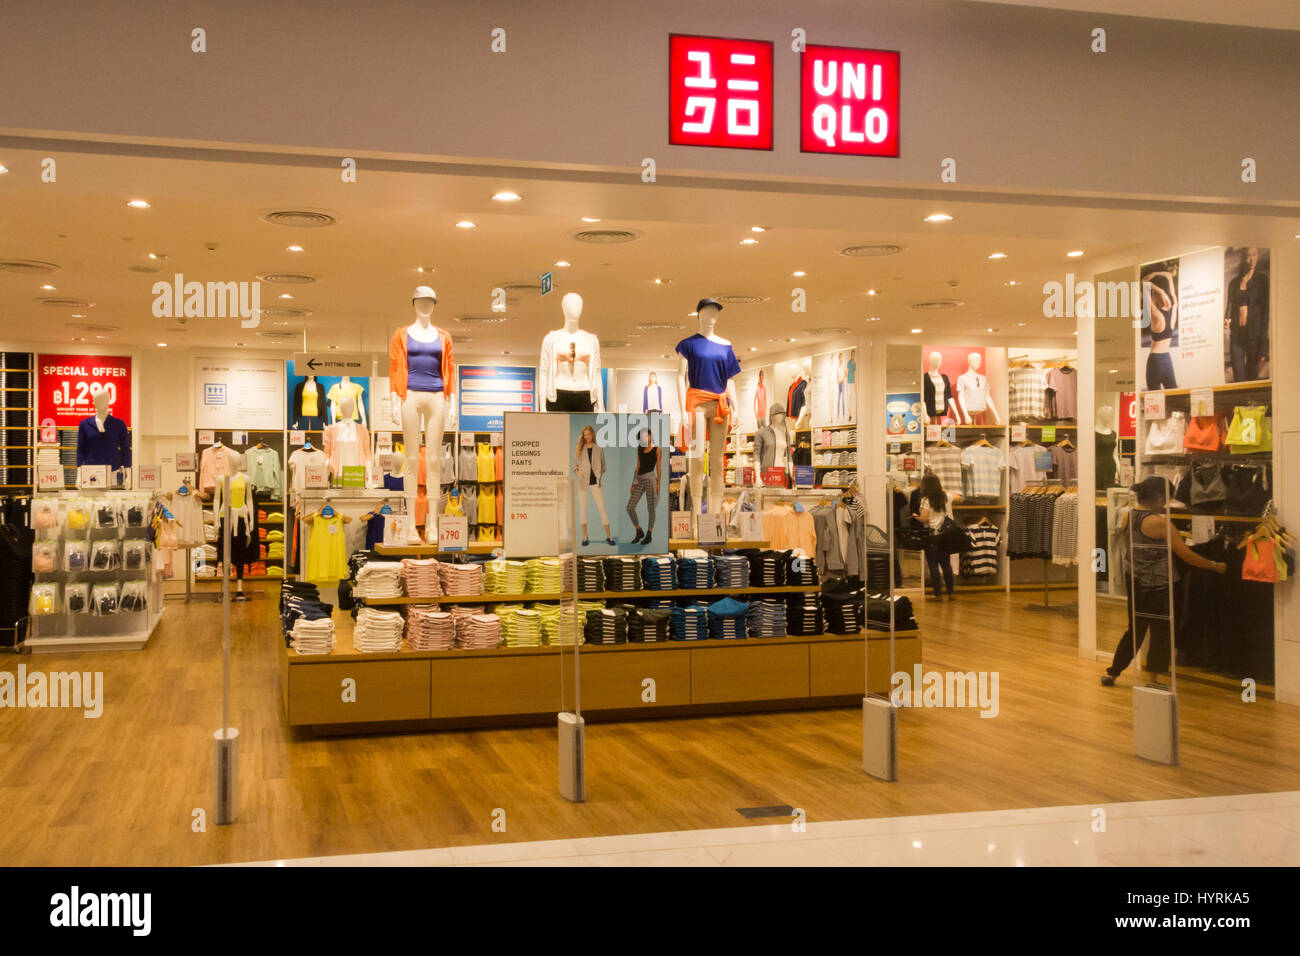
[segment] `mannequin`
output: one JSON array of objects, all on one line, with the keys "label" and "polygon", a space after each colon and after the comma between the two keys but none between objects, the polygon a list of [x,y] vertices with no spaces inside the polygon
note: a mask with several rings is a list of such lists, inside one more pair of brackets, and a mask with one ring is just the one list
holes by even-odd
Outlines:
[{"label": "mannequin", "polygon": [[365,425],[355,421],[356,405],[354,400],[349,393],[338,401],[339,419],[325,429],[322,442],[324,452],[328,460],[331,477],[337,480],[342,477],[343,467],[359,465],[369,466],[371,459],[369,435]]},{"label": "mannequin", "polygon": [[1098,409],[1095,433],[1095,445],[1096,491],[1098,495],[1104,494],[1106,489],[1115,486],[1120,467],[1120,459],[1117,438],[1114,430],[1115,412],[1112,406],[1104,405]]},{"label": "mannequin", "polygon": [[131,466],[131,451],[129,433],[124,422],[110,414],[108,389],[101,389],[93,393],[95,415],[83,419],[78,425],[76,452],[76,465],[107,465],[113,471]]},{"label": "mannequin", "polygon": [[779,404],[774,404],[769,408],[767,424],[759,428],[754,437],[754,459],[757,465],[756,479],[761,482],[763,470],[773,466],[779,467],[788,472],[792,456],[792,444],[788,421],[784,408]]},{"label": "mannequin", "polygon": [[295,428],[310,430],[316,430],[322,427],[324,423],[323,409],[325,401],[325,396],[314,375],[308,375],[303,381],[298,383],[295,389],[292,407]]},{"label": "mannequin", "polygon": [[785,411],[788,419],[798,428],[800,422],[810,417],[811,408],[807,398],[807,392],[812,375],[811,358],[805,360],[789,363],[791,367],[791,383],[788,387],[785,396]]},{"label": "mannequin", "polygon": [[[340,382],[331,387],[327,395],[332,422],[337,422],[344,419],[359,420],[362,425],[367,425],[365,405],[361,400],[364,391],[362,386],[351,381],[350,377],[343,376]],[[349,397],[353,400],[352,410],[348,412],[343,412],[342,400]]]},{"label": "mannequin", "polygon": [[[427,475],[441,475],[441,455],[444,426],[455,421],[454,404],[455,386],[451,336],[431,322],[437,301],[434,290],[427,286],[418,286],[412,296],[414,319],[410,325],[396,329],[390,341],[390,382],[395,404],[393,414],[402,424],[405,449],[421,448],[422,425]],[[418,486],[418,462],[415,452],[405,456],[403,492],[408,515],[415,515]],[[407,544],[415,545],[421,542],[413,526]],[[433,543],[437,541],[436,522],[430,522],[429,535]]]},{"label": "mannequin", "polygon": [[949,378],[939,371],[943,356],[937,350],[929,355],[929,369],[924,378],[924,413],[925,423],[937,422],[945,416],[951,416],[955,422],[962,420]]},{"label": "mannequin", "polygon": [[383,477],[383,486],[386,490],[395,491],[404,491],[404,479],[405,457],[403,451],[393,451],[391,455],[390,465]]},{"label": "mannequin", "polygon": [[709,463],[709,504],[715,511],[720,510],[724,478],[724,445],[727,433],[735,426],[736,390],[734,378],[742,370],[730,342],[715,333],[717,318],[723,306],[715,300],[707,297],[697,304],[699,332],[678,343],[676,350],[681,357],[677,386],[679,401],[683,410],[683,437],[689,460],[689,480],[693,508],[699,508],[703,481],[702,441],[707,434]]},{"label": "mannequin", "polygon": [[986,412],[992,416],[992,424],[1000,424],[1000,419],[992,398],[987,377],[980,373],[982,358],[976,351],[968,354],[968,368],[958,379],[957,385],[958,404],[962,412],[962,421],[966,424],[987,424],[984,420]]},{"label": "mannequin", "polygon": [[601,412],[600,350],[598,337],[579,328],[583,305],[583,297],[572,291],[562,298],[563,327],[548,333],[543,340],[539,365],[540,385],[548,411],[585,412]]},{"label": "mannequin", "polygon": [[247,565],[257,561],[260,553],[258,532],[255,520],[256,509],[254,505],[255,488],[248,480],[246,469],[246,456],[228,447],[227,452],[230,468],[230,555],[224,554],[224,532],[222,528],[224,505],[224,479],[219,479],[214,489],[213,512],[217,520],[218,532],[216,543],[218,556],[222,564],[222,573],[228,575],[230,566],[234,567],[237,579],[235,600],[248,600],[242,590],[242,582]]}]

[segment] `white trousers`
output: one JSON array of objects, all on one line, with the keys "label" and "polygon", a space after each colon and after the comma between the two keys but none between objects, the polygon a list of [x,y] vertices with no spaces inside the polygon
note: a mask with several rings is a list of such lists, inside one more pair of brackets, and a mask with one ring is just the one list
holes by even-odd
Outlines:
[{"label": "white trousers", "polygon": [[[603,525],[609,525],[609,519],[603,497],[603,490],[599,484],[589,484],[585,486],[579,486],[580,492],[584,490],[595,502]],[[588,508],[588,503],[583,495],[580,501],[580,512],[581,524],[584,528],[588,525],[586,519]]]},{"label": "white trousers", "polygon": [[445,422],[445,395],[441,392],[426,392],[408,391],[401,407],[401,419],[405,446],[404,463],[404,495],[408,515],[414,517],[416,510],[415,505],[418,495],[418,456],[423,436],[429,493],[430,512],[435,512],[440,495],[442,442]]}]

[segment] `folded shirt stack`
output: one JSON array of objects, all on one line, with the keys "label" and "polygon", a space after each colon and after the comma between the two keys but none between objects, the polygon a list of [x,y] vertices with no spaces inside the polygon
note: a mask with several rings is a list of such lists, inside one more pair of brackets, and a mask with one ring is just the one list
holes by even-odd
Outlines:
[{"label": "folded shirt stack", "polygon": [[353,638],[353,649],[362,653],[388,653],[400,651],[405,629],[405,622],[401,614],[364,607],[358,611]]},{"label": "folded shirt stack", "polygon": [[712,586],[712,563],[708,554],[694,556],[681,556],[676,561],[676,573],[679,588],[708,588]]},{"label": "folded shirt stack", "polygon": [[415,605],[408,608],[406,631],[407,648],[414,650],[448,650],[454,648],[456,634],[455,619],[452,613],[441,611],[435,605]]},{"label": "folded shirt stack", "polygon": [[529,606],[539,614],[541,639],[543,644],[549,645],[553,643],[560,623],[560,605],[553,603],[534,603]]},{"label": "folded shirt stack", "polygon": [[542,645],[541,637],[540,616],[538,611],[525,608],[518,608],[508,615],[501,614],[501,629],[504,645],[511,647],[533,647]]},{"label": "folded shirt stack", "polygon": [[434,598],[442,595],[439,573],[439,562],[435,559],[414,559],[408,558],[401,561],[406,596],[421,598]]},{"label": "folded shirt stack", "polygon": [[486,611],[483,605],[458,604],[449,606],[449,610],[452,615],[456,630],[458,644],[461,629],[464,623],[470,618],[476,614],[481,614]]},{"label": "folded shirt stack", "polygon": [[788,559],[785,552],[775,551],[754,551],[749,553],[750,577],[749,587],[766,587],[781,586],[786,584],[785,571]]},{"label": "folded shirt stack", "polygon": [[641,573],[643,588],[649,590],[670,590],[677,587],[674,562],[670,556],[646,556],[641,559]]},{"label": "folded shirt stack", "polygon": [[440,562],[438,568],[441,587],[444,595],[453,596],[479,595],[484,593],[483,582],[484,571],[482,564],[455,564],[447,562]]},{"label": "folded shirt stack", "polygon": [[709,636],[713,639],[733,640],[746,638],[746,616],[749,611],[749,604],[730,597],[725,597],[708,606],[708,620]]},{"label": "folded shirt stack", "polygon": [[785,585],[797,585],[814,586],[820,583],[815,561],[813,557],[805,555],[798,551],[787,552],[786,573]]},{"label": "folded shirt stack", "polygon": [[839,634],[859,634],[865,626],[864,594],[862,590],[850,591],[822,592],[822,603],[826,629],[826,633]]},{"label": "folded shirt stack", "polygon": [[730,588],[743,588],[749,586],[749,562],[745,557],[735,554],[718,554],[713,557],[712,563],[714,586]]},{"label": "folded shirt stack", "polygon": [[887,593],[873,593],[866,596],[866,616],[868,628],[888,631],[890,626],[891,600],[893,607],[893,621],[894,629],[899,631],[916,629],[917,625],[914,615],[912,604],[908,596],[899,594],[892,597]]},{"label": "folded shirt stack", "polygon": [[304,616],[297,619],[292,626],[289,645],[299,655],[317,654],[330,654],[334,648],[335,630],[333,621],[329,618],[310,619]]},{"label": "folded shirt stack", "polygon": [[401,576],[403,567],[401,561],[370,561],[361,566],[357,573],[353,593],[355,598],[376,599],[394,598],[402,596]]},{"label": "folded shirt stack", "polygon": [[819,595],[813,591],[789,596],[785,602],[787,635],[806,636],[825,633],[823,615]]},{"label": "folded shirt stack", "polygon": [[610,591],[633,591],[642,589],[642,584],[640,572],[640,558],[628,556],[626,557],[609,557],[602,559],[604,564],[605,590]]},{"label": "folded shirt stack", "polygon": [[665,608],[638,608],[628,614],[628,640],[635,643],[662,643],[671,639],[672,610]]},{"label": "folded shirt stack", "polygon": [[562,591],[562,566],[560,558],[535,558],[526,562],[524,581],[524,591],[536,594],[554,594]]},{"label": "folded shirt stack", "polygon": [[592,610],[587,613],[584,626],[585,644],[614,645],[627,643],[629,637],[628,612],[620,608],[605,608],[598,610]]},{"label": "folded shirt stack", "polygon": [[747,633],[751,637],[782,637],[787,635],[786,614],[786,604],[782,601],[759,600],[751,602],[746,618]]},{"label": "folded shirt stack", "polygon": [[606,590],[605,581],[603,559],[594,557],[580,558],[577,567],[577,580],[578,590],[582,593],[598,593]]},{"label": "folded shirt stack", "polygon": [[518,595],[524,593],[526,563],[518,560],[495,559],[484,564],[482,578],[485,593]]},{"label": "folded shirt stack", "polygon": [[585,643],[584,627],[587,616],[593,611],[604,610],[600,602],[578,602],[576,609],[568,603],[559,606],[553,629],[548,632],[544,622],[543,629],[545,641],[548,645],[563,646]]},{"label": "folded shirt stack", "polygon": [[498,614],[476,613],[465,617],[458,623],[456,642],[458,647],[466,649],[486,649],[500,646],[502,634],[502,622]]},{"label": "folded shirt stack", "polygon": [[709,636],[707,608],[700,604],[693,604],[685,607],[675,607],[671,612],[672,629],[671,639],[678,641],[700,641],[707,640]]}]

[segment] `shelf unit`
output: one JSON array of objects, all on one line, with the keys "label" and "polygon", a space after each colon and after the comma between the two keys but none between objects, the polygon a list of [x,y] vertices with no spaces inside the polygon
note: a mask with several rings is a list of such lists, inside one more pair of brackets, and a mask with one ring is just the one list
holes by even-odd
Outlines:
[{"label": "shelf unit", "polygon": [[34,354],[26,352],[0,352],[0,494],[29,494],[34,488],[35,440],[35,373]]},{"label": "shelf unit", "polygon": [[[212,431],[214,439],[221,441],[226,446],[242,453],[262,442],[278,455],[282,478],[280,486],[267,492],[259,491],[254,500],[254,508],[268,513],[279,512],[285,516],[285,521],[278,523],[259,522],[259,527],[268,531],[276,527],[284,532],[286,556],[291,546],[292,532],[285,500],[288,460],[285,431],[281,430],[227,429],[196,429],[194,446],[196,457],[200,457],[207,446],[199,443],[199,431]],[[287,557],[272,558],[259,556],[259,561],[267,568],[278,565],[286,575],[290,572]],[[281,580],[282,576],[263,574],[250,574],[246,569],[245,580]],[[206,567],[202,548],[194,548],[194,567]],[[193,584],[221,583],[221,576],[195,578]],[[213,496],[200,487],[198,491],[207,511],[210,507]],[[239,445],[233,441],[235,431],[244,432],[248,439]],[[269,545],[263,540],[259,545],[259,553]],[[314,447],[320,447],[319,439],[313,439]],[[219,522],[214,519],[213,527],[219,527]],[[217,541],[205,541],[215,545]],[[196,472],[195,483],[199,480]]]}]

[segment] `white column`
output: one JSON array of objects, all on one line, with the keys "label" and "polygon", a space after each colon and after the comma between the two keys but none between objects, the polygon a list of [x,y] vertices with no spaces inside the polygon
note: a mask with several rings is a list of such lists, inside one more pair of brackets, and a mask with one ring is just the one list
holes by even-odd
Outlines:
[{"label": "white column", "polygon": [[[1300,241],[1272,248],[1270,324],[1272,332],[1271,355],[1271,373],[1273,377],[1273,420],[1274,500],[1282,519],[1293,533],[1300,528],[1300,379],[1292,373],[1292,361],[1300,351],[1300,328],[1294,319],[1300,308]],[[1278,700],[1300,705],[1300,597],[1295,580],[1275,585],[1275,685]]]}]

